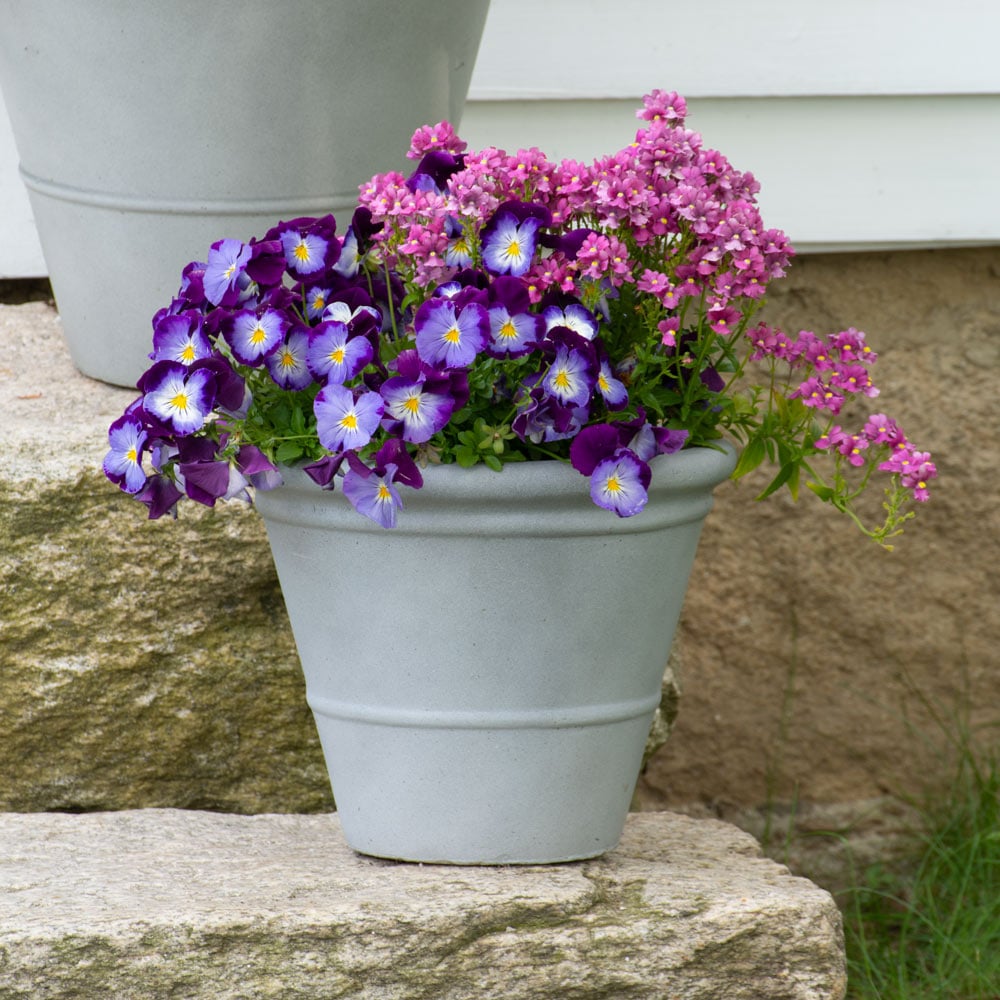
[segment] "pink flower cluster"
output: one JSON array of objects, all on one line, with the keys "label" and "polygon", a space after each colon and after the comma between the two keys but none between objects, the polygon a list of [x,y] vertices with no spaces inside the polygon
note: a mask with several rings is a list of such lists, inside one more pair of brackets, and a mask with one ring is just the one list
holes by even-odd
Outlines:
[{"label": "pink flower cluster", "polygon": [[[793,370],[805,371],[806,377],[788,395],[788,399],[800,399],[805,406],[837,416],[849,395],[860,394],[873,398],[880,393],[872,381],[868,367],[878,359],[866,342],[864,334],[853,327],[822,339],[810,331],[802,331],[794,339],[778,329],[759,324],[747,334],[753,346],[752,360],[776,359],[784,362]],[[860,432],[851,433],[834,423],[814,444],[820,450],[834,449],[853,467],[865,466],[870,446],[883,446],[880,455],[888,451],[889,457],[877,464],[879,470],[899,475],[902,485],[911,491],[915,501],[929,500],[928,483],[938,475],[929,453],[916,450],[896,422],[884,414],[875,414],[868,418]]]},{"label": "pink flower cluster", "polygon": [[[782,232],[764,227],[754,199],[759,186],[751,174],[736,171],[721,153],[703,147],[700,135],[684,127],[685,103],[677,94],[654,90],[637,114],[644,124],[629,147],[589,165],[572,160],[552,161],[536,148],[510,154],[493,147],[463,154],[464,145],[446,122],[417,131],[408,157],[418,160],[441,149],[461,156],[461,166],[446,179],[442,194],[411,190],[400,173],[380,174],[361,190],[361,204],[372,210],[374,223],[388,223],[378,238],[390,266],[405,265],[405,255],[428,246],[430,232],[439,241],[446,227],[460,223],[472,242],[500,204],[513,200],[544,206],[552,215],[551,233],[566,235],[583,228],[591,233],[572,253],[555,246],[528,274],[530,295],[536,303],[552,290],[581,297],[587,283],[616,288],[635,281],[669,313],[680,308],[685,298],[706,296],[708,309],[723,309],[733,300],[761,298],[769,281],[784,274],[793,252]],[[422,265],[418,280],[444,280],[448,275]]]},{"label": "pink flower cluster", "polygon": [[878,357],[865,342],[865,334],[853,328],[822,338],[809,331],[802,331],[794,339],[778,329],[759,324],[747,334],[754,348],[750,360],[760,360],[770,357],[786,362],[791,369],[804,369],[807,375],[788,397],[801,399],[805,406],[838,414],[848,396],[858,394],[873,398],[880,394],[867,369]]}]

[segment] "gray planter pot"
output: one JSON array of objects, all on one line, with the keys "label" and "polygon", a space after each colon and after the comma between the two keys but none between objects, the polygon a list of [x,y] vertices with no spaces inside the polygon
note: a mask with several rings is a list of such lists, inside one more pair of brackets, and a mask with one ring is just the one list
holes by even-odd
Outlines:
[{"label": "gray planter pot", "polygon": [[275,559],[346,839],[358,852],[413,861],[463,863],[547,863],[596,856],[616,845],[623,828],[704,517],[712,505],[712,489],[733,471],[734,452],[697,449],[655,459],[650,501],[640,516],[622,520],[590,503],[586,479],[561,462],[510,464],[499,474],[485,468],[431,467],[421,491],[406,491],[397,529],[386,531],[354,512],[340,492],[324,493],[301,473],[290,473],[283,488],[257,496]]},{"label": "gray planter pot", "polygon": [[0,78],[38,231],[73,361],[86,374],[116,384],[133,385],[148,363],[151,316],[175,295],[185,263],[204,258],[211,243],[225,237],[248,240],[283,219],[334,212],[342,231],[350,220],[359,185],[378,170],[402,169],[410,135],[420,124],[461,117],[489,0],[437,0],[432,4],[371,0],[363,4],[318,0],[282,4],[264,0],[30,0],[0,0]]}]

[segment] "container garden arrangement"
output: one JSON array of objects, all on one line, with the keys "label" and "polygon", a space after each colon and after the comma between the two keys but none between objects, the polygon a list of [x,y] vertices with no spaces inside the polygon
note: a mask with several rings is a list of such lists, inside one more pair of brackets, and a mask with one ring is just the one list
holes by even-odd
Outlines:
[{"label": "container garden arrangement", "polygon": [[[770,462],[774,476],[762,495],[802,488],[844,513],[878,544],[888,546],[927,495],[935,466],[874,403],[873,351],[860,331],[786,334],[755,317],[769,282],[785,274],[793,252],[782,232],[766,228],[754,203],[758,184],[686,127],[683,98],[657,90],[644,99],[635,143],[595,163],[553,162],[537,149],[469,151],[447,122],[418,129],[411,141],[412,172],[373,176],[343,227],[331,215],[283,220],[255,239],[224,238],[184,269],[179,294],[155,316],[151,364],[138,383],[139,396],[111,427],[105,473],[159,518],[187,499],[206,504],[254,495],[268,531],[347,841],[360,852],[400,859],[462,863],[542,863],[594,856],[614,846],[621,834],[702,524],[717,484]],[[859,501],[879,479],[886,491],[878,524],[867,523]]]}]

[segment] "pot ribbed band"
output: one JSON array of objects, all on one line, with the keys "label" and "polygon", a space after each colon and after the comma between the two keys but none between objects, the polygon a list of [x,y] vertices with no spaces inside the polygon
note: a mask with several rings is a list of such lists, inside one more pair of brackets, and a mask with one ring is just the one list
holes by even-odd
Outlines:
[{"label": "pot ribbed band", "polygon": [[31,191],[46,197],[95,208],[141,213],[191,215],[273,215],[276,220],[294,215],[323,214],[339,207],[352,206],[357,203],[357,191],[320,193],[313,196],[289,198],[239,198],[217,197],[200,198],[140,197],[117,192],[96,190],[67,185],[44,179],[22,168],[18,171],[26,187]]},{"label": "pot ribbed band", "polygon": [[443,729],[551,729],[575,726],[596,726],[649,717],[659,705],[660,695],[601,704],[532,709],[445,710],[437,709],[418,710],[385,706],[372,706],[334,700],[307,694],[308,705],[316,714],[334,719],[377,726]]}]

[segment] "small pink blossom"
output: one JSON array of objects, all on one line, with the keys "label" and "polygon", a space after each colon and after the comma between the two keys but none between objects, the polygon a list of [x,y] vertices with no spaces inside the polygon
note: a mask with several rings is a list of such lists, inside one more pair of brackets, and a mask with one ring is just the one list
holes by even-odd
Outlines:
[{"label": "small pink blossom", "polygon": [[413,134],[410,150],[406,154],[407,158],[414,160],[420,160],[428,151],[441,150],[455,154],[461,153],[467,148],[467,144],[457,136],[451,124],[445,120],[434,125],[427,125],[420,128]]}]

